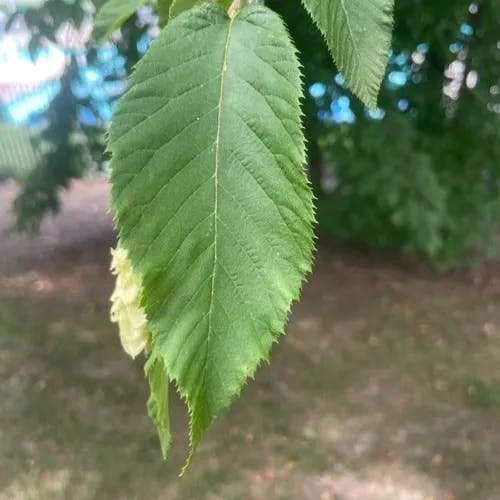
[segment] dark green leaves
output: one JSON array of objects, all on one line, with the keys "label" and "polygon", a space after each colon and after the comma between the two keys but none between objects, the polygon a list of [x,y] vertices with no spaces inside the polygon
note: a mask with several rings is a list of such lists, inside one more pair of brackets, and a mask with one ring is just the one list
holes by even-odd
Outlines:
[{"label": "dark green leaves", "polygon": [[112,206],[122,245],[128,252],[133,267],[143,278],[143,302],[152,338],[154,366],[152,411],[153,417],[167,441],[165,420],[155,408],[163,408],[156,386],[160,359],[168,378],[175,383],[188,404],[191,418],[191,441],[194,449],[210,422],[229,404],[261,361],[268,358],[271,346],[283,332],[292,300],[298,298],[300,287],[311,261],[313,209],[311,192],[304,171],[304,142],[300,120],[300,77],[295,50],[279,17],[265,7],[249,6],[238,13],[231,21],[220,7],[211,4],[189,10],[171,21],[151,47],[132,77],[131,89],[120,102],[109,134],[109,147],[112,152]]},{"label": "dark green leaves", "polygon": [[324,36],[335,61],[353,92],[369,107],[376,107],[378,93],[385,71],[391,39],[393,0],[302,0],[306,8]]}]

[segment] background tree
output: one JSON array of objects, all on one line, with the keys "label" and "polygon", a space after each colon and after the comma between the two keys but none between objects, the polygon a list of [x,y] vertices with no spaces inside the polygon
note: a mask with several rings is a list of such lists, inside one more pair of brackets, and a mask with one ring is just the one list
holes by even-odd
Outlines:
[{"label": "background tree", "polygon": [[[465,262],[472,251],[498,252],[495,239],[499,217],[498,175],[499,155],[499,83],[497,33],[499,14],[498,3],[489,1],[467,4],[459,1],[434,4],[412,1],[396,2],[395,29],[388,77],[380,95],[380,110],[369,114],[358,101],[344,99],[349,94],[319,43],[312,44],[310,29],[302,24],[293,9],[283,9],[304,57],[305,84],[311,91],[305,105],[309,140],[311,175],[320,199],[320,226],[338,237],[384,247],[398,247],[410,252],[424,253],[441,266],[458,265]],[[321,177],[335,181],[335,189],[329,193],[321,188]],[[346,103],[344,117],[337,109]],[[322,82],[319,92],[313,87],[316,82]]]},{"label": "background tree", "polygon": [[[22,181],[22,188],[14,203],[14,209],[17,215],[17,229],[36,233],[45,214],[59,210],[59,198],[60,190],[68,187],[71,179],[79,178],[88,171],[102,169],[106,162],[104,138],[107,125],[106,120],[97,118],[90,123],[83,122],[79,110],[96,111],[93,96],[88,94],[81,96],[74,89],[83,85],[81,72],[87,67],[98,64],[99,56],[96,47],[90,43],[83,49],[78,43],[72,48],[74,40],[64,40],[69,46],[64,48],[67,60],[65,69],[60,81],[60,89],[48,108],[43,114],[43,124],[38,135],[33,136],[32,145],[37,157],[36,167],[27,170]],[[62,32],[77,33],[85,32],[92,21],[93,13],[104,1],[96,0],[91,3],[86,1],[64,2],[49,0],[43,3],[21,8],[10,15],[6,24],[6,30],[10,30],[16,21],[23,23],[29,32],[28,48],[33,58],[48,45],[61,45]],[[149,27],[139,22],[135,15],[121,27],[121,36],[115,41],[119,56],[124,60],[124,74],[104,75],[103,84],[123,78],[130,73],[145,49],[139,50],[141,39]]]}]

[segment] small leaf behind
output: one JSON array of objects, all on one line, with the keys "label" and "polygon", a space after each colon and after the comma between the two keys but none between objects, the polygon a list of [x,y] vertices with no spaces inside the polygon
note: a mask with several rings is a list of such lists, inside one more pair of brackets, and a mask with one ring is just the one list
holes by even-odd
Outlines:
[{"label": "small leaf behind", "polygon": [[172,4],[172,0],[158,0],[157,3],[157,10],[159,17],[159,24],[160,28],[163,28],[168,23],[170,15],[170,9]]},{"label": "small leaf behind", "polygon": [[108,0],[98,11],[94,21],[94,27],[92,37],[96,42],[101,43],[124,24],[140,6],[146,3],[147,0]]},{"label": "small leaf behind", "polygon": [[168,377],[162,360],[153,355],[148,360],[145,367],[145,372],[149,381],[150,389],[150,396],[147,403],[148,411],[150,417],[156,426],[160,442],[163,457],[166,458],[171,445],[171,436],[168,409]]},{"label": "small leaf behind", "polygon": [[304,5],[324,36],[335,61],[352,91],[368,106],[372,108],[376,107],[378,94],[387,63],[392,31],[392,22],[393,0],[302,0]]}]

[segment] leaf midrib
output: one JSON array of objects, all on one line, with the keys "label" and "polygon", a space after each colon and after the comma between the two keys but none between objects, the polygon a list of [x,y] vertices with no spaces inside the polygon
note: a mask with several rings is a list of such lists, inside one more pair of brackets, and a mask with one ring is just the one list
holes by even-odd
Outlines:
[{"label": "leaf midrib", "polygon": [[225,77],[227,70],[228,55],[234,19],[238,16],[234,16],[229,23],[224,51],[223,62],[221,72],[221,80],[220,84],[217,121],[217,129],[215,143],[215,160],[214,183],[214,210],[213,214],[214,220],[214,239],[213,243],[214,251],[213,266],[211,284],[211,289],[210,302],[208,314],[207,343],[205,361],[205,366],[203,372],[203,387],[206,377],[209,355],[210,338],[212,330],[212,319],[215,300],[215,283],[217,267],[217,250],[218,228],[218,202],[219,180],[220,150],[220,143],[222,123],[222,116],[223,98],[225,83]]},{"label": "leaf midrib", "polygon": [[[359,69],[361,66],[361,62],[354,36],[351,26],[349,16],[346,5],[345,4],[345,0],[340,0],[340,4],[343,11],[346,19],[346,23],[350,38],[353,48],[353,52],[357,61],[358,67]],[[360,82],[361,85],[364,86],[364,82]]]}]

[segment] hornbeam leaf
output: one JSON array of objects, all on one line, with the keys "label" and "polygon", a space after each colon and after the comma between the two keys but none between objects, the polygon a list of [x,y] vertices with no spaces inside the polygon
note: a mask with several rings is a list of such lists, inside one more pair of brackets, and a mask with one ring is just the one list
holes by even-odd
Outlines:
[{"label": "hornbeam leaf", "polygon": [[146,3],[147,0],[108,0],[98,11],[94,21],[94,27],[92,37],[96,42],[102,42],[125,23],[139,7]]},{"label": "hornbeam leaf", "polygon": [[304,5],[324,36],[335,61],[353,92],[368,106],[374,108],[377,104],[377,98],[381,83],[385,73],[392,32],[392,14],[394,0],[302,0]]},{"label": "hornbeam leaf", "polygon": [[297,299],[304,276],[311,268],[313,207],[311,190],[304,171],[305,151],[300,109],[301,81],[296,51],[279,16],[262,6],[251,5],[242,9],[232,20],[217,4],[205,4],[185,12],[166,25],[132,75],[131,87],[117,108],[109,134],[109,148],[112,153],[112,206],[122,246],[126,249],[135,271],[142,275],[143,303],[152,337],[152,356],[163,361],[168,378],[174,383],[189,406],[191,446],[193,451],[208,425],[231,402],[262,360],[267,360],[272,345],[283,332],[292,301]]}]

